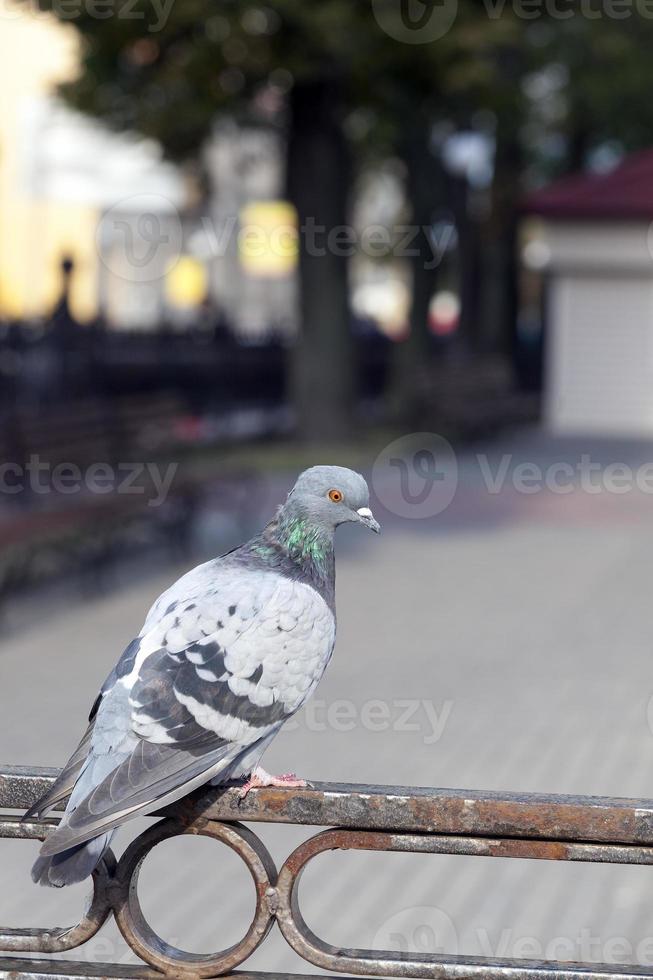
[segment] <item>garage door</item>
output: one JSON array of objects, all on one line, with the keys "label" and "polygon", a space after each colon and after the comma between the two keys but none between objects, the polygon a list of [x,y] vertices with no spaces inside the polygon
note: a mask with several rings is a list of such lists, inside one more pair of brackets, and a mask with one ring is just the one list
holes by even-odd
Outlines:
[{"label": "garage door", "polygon": [[548,336],[546,394],[546,417],[551,428],[564,432],[644,433],[653,431],[653,284],[650,279],[568,275],[556,277],[552,284]]}]

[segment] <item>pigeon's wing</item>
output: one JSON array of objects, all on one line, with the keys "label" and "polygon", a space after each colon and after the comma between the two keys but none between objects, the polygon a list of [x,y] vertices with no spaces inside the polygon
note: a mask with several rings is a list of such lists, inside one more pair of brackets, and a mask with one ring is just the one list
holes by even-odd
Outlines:
[{"label": "pigeon's wing", "polygon": [[138,641],[132,641],[124,652],[115,668],[111,672],[104,683],[89,713],[89,724],[77,747],[48,791],[39,798],[25,813],[21,819],[25,821],[35,819],[39,819],[70,795],[83,769],[92,746],[92,738],[95,722],[100,705],[106,694],[112,690],[119,677],[127,673],[133,666],[135,656],[139,646]]},{"label": "pigeon's wing", "polygon": [[179,601],[141,637],[129,671],[123,674],[100,706],[93,739],[95,755],[117,744],[116,726],[125,726],[120,748],[130,744],[129,753],[100,779],[93,783],[70,811],[65,822],[48,839],[41,852],[45,855],[57,853],[113,828],[138,811],[147,812],[167,804],[221,773],[226,779],[243,756],[270,737],[305,700],[319,680],[331,654],[335,636],[334,617],[322,598],[310,587],[275,574],[238,570],[231,580],[223,576],[210,593]]},{"label": "pigeon's wing", "polygon": [[42,856],[50,856],[73,847],[113,829],[137,813],[145,814],[176,801],[204,783],[229,762],[234,754],[234,747],[213,739],[201,756],[190,756],[186,751],[139,740],[131,753],[94,788],[68,815],[44,843],[40,852]]},{"label": "pigeon's wing", "polygon": [[42,818],[45,814],[59,803],[69,796],[79,776],[91,746],[91,739],[94,722],[91,721],[77,747],[51,787],[25,813],[21,819],[25,821]]}]

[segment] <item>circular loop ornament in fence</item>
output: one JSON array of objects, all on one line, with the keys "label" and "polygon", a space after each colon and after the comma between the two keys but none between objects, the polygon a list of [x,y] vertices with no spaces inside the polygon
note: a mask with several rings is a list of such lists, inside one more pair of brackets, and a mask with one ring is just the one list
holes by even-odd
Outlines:
[{"label": "circular loop ornament in fence", "polygon": [[[229,972],[248,958],[265,938],[274,920],[274,915],[269,898],[275,894],[276,868],[270,854],[257,836],[239,823],[225,824],[200,818],[188,825],[172,819],[166,819],[153,826],[132,842],[119,861],[114,883],[114,913],[121,932],[131,949],[150,965],[177,975],[198,978],[216,977]],[[140,869],[149,852],[158,844],[166,840],[184,834],[205,836],[225,844],[237,853],[245,863],[254,882],[256,893],[256,906],[253,920],[244,938],[227,949],[211,953],[190,953],[168,944],[151,928],[144,915],[138,897],[138,881]]]},{"label": "circular loop ornament in fence", "polygon": [[[111,913],[112,909],[110,894],[112,883],[112,877],[116,867],[116,861],[112,851],[108,850],[93,873],[92,879],[93,891],[83,916],[77,924],[69,927],[38,928],[28,929],[0,929],[0,952],[30,952],[51,953],[71,950],[83,944],[97,934]],[[39,824],[33,823],[29,826],[38,828]],[[47,835],[43,832],[38,839],[42,839]]]}]

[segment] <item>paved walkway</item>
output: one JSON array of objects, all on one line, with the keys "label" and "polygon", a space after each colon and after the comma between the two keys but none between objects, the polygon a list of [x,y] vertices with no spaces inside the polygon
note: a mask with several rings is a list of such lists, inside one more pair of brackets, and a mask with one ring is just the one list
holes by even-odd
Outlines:
[{"label": "paved walkway", "polygon": [[[354,528],[341,529],[338,580],[339,639],[335,657],[310,709],[268,750],[266,766],[324,780],[653,797],[653,685],[652,644],[653,497],[643,490],[598,493],[577,484],[570,493],[525,493],[513,470],[518,461],[534,463],[546,474],[552,462],[576,462],[587,446],[522,437],[493,448],[489,461],[495,474],[505,454],[513,454],[503,490],[489,494],[482,464],[471,450],[459,459],[459,484],[452,504],[433,520],[405,520],[377,506],[385,531],[379,539]],[[653,963],[652,870],[434,856],[335,854],[318,859],[305,874],[301,895],[308,923],[327,940],[339,944],[513,955]],[[64,606],[0,643],[0,684],[3,706],[0,758],[13,763],[59,765],[76,739],[99,683],[140,624],[147,605],[176,573],[170,568],[107,597]],[[165,937],[195,951],[229,944],[244,932],[253,897],[237,858],[207,841],[187,840],[165,845],[147,861],[142,877],[146,913]],[[38,891],[26,877],[36,847],[27,842],[1,842],[3,876],[0,923],[15,926],[72,922],[85,890]],[[608,463],[627,463],[634,471],[647,462],[647,446],[591,445],[600,485]],[[249,962],[252,969],[307,971],[275,934]],[[80,952],[93,960],[129,958],[114,930],[107,930]],[[280,862],[305,831],[264,826],[260,833]],[[390,509],[400,509],[391,474],[380,473],[376,488]],[[278,478],[268,489],[278,499],[283,481]]]}]

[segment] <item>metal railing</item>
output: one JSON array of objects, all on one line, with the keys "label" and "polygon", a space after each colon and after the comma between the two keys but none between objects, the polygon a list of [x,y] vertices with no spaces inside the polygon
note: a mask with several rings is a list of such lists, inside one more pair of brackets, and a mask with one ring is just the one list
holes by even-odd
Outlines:
[{"label": "metal railing", "polygon": [[[298,887],[303,870],[314,857],[330,849],[355,850],[653,865],[653,801],[331,784],[319,784],[302,790],[262,788],[241,799],[236,788],[203,790],[156,816],[162,817],[132,842],[117,863],[110,852],[94,874],[92,900],[80,922],[69,928],[0,929],[0,954],[34,954],[70,951],[93,937],[113,913],[127,944],[148,966],[135,967],[0,955],[0,980],[103,977],[112,980],[155,980],[163,972],[180,978],[227,976],[261,945],[275,922],[292,949],[318,968],[352,975],[487,980],[599,980],[653,977],[652,970],[639,967],[336,948],[312,933],[301,913]],[[158,842],[183,834],[203,835],[225,843],[243,859],[254,881],[257,897],[254,918],[243,940],[229,948],[212,954],[190,954],[169,945],[152,930],[142,911],[138,896],[138,875],[144,858]],[[57,770],[5,767],[0,772],[0,837],[19,839],[43,839],[55,820],[21,823],[19,815],[6,814],[7,810],[24,811],[54,781]],[[335,828],[321,831],[295,849],[278,872],[271,856],[259,838],[243,821],[280,823]],[[240,980],[280,975],[236,972]]]}]

